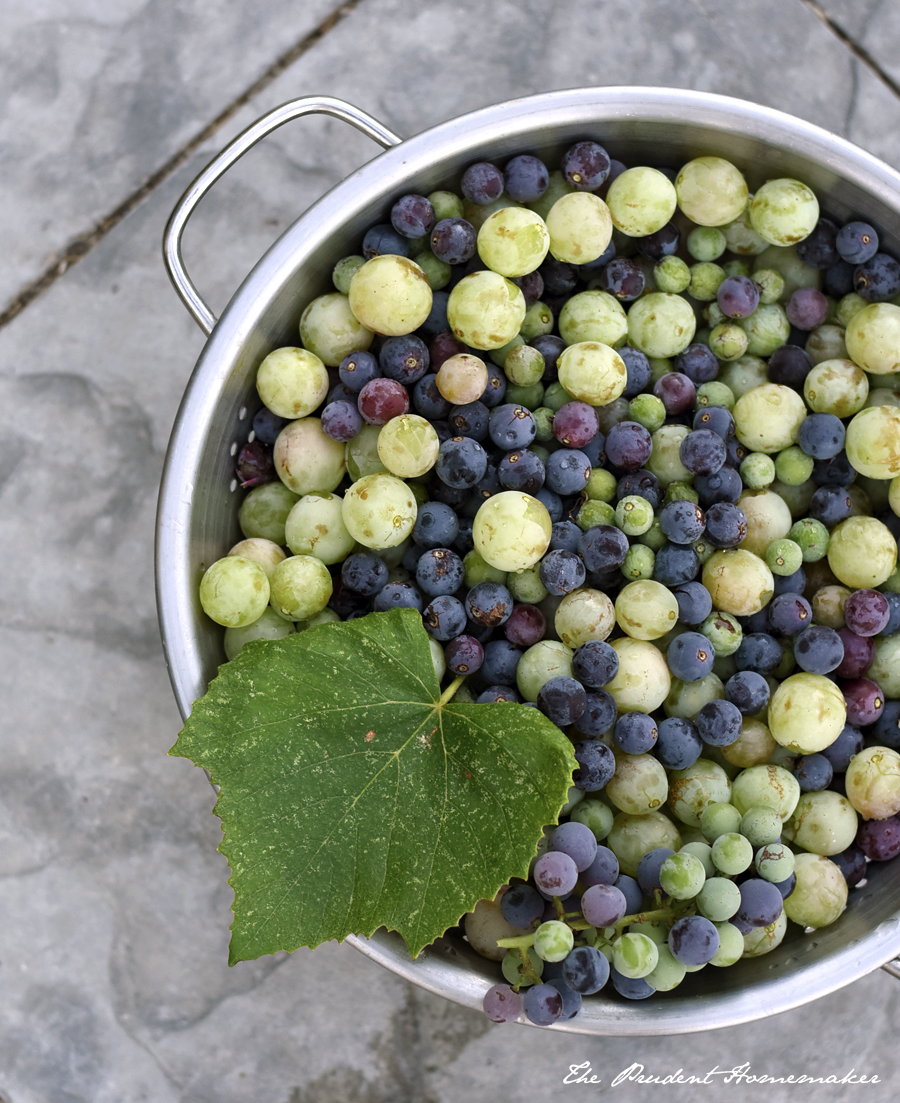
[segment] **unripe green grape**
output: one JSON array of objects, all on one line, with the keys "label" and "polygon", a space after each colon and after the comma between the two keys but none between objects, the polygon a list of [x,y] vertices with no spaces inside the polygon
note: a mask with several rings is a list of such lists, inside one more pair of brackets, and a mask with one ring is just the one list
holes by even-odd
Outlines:
[{"label": "unripe green grape", "polygon": [[463,277],[451,290],[447,305],[448,323],[455,336],[471,348],[486,350],[502,347],[517,336],[526,312],[524,295],[516,285],[498,273],[489,271],[477,271]]},{"label": "unripe green grape", "polygon": [[694,260],[700,262],[714,262],[726,251],[727,243],[724,233],[717,227],[697,225],[688,235],[686,241],[687,251]]},{"label": "unripe green grape", "polygon": [[837,525],[831,533],[827,555],[829,568],[840,582],[854,589],[874,588],[883,584],[896,571],[898,554],[897,543],[887,526],[873,517],[855,515]]},{"label": "unripe green grape", "polygon": [[850,360],[838,358],[822,361],[813,367],[804,381],[803,392],[807,405],[812,412],[830,413],[840,418],[847,418],[864,408],[869,392],[869,383],[865,372]]},{"label": "unripe green grape", "polygon": [[615,626],[615,610],[612,602],[606,594],[599,590],[588,587],[583,587],[564,595],[557,608],[553,620],[554,628],[563,644],[573,649],[590,640],[606,640]]},{"label": "unripe green grape", "polygon": [[649,529],[644,533],[637,537],[637,542],[648,547],[655,552],[659,550],[667,541],[667,539],[662,531],[658,515]]},{"label": "unripe green grape", "polygon": [[714,608],[738,616],[750,616],[764,608],[774,594],[774,581],[771,570],[760,557],[745,548],[719,550],[712,554],[703,567],[702,581],[711,594]]},{"label": "unripe green grape", "polygon": [[900,754],[888,747],[873,746],[865,749],[851,759],[845,777],[847,798],[852,807],[866,819],[882,820],[897,814],[900,809]]},{"label": "unripe green grape", "polygon": [[651,580],[642,580],[625,585],[617,596],[615,604],[616,620],[626,634],[637,640],[651,640],[658,639],[675,626],[678,618],[678,604],[674,593],[661,583]]},{"label": "unripe green grape", "polygon": [[608,247],[612,234],[613,223],[610,210],[602,199],[590,192],[574,191],[559,197],[544,216],[550,239],[549,251],[555,259],[572,264],[585,264],[600,257]]},{"label": "unripe green grape", "polygon": [[655,384],[664,375],[674,370],[673,360],[669,357],[662,357],[648,356],[651,369],[651,376],[650,380],[651,384]]},{"label": "unripe green grape", "polygon": [[318,407],[327,395],[329,384],[327,370],[321,358],[313,352],[304,348],[284,347],[269,353],[261,363],[257,372],[256,383],[257,390],[266,406],[279,416],[294,419],[305,417]]},{"label": "unripe green grape", "polygon": [[718,304],[717,300],[713,300],[706,303],[702,309],[702,316],[710,326],[717,326],[728,321],[728,317]]},{"label": "unripe green grape", "polygon": [[229,661],[236,658],[246,644],[258,639],[269,640],[281,639],[295,632],[295,623],[285,619],[270,607],[266,607],[258,618],[250,624],[240,627],[227,627],[224,634],[224,648],[226,657]]},{"label": "unripe green grape", "polygon": [[848,885],[838,866],[828,858],[817,854],[802,853],[796,855],[795,864],[796,885],[790,896],[785,899],[784,910],[787,917],[802,927],[821,928],[833,922],[844,912],[848,897]]},{"label": "unripe green grape", "polygon": [[[784,824],[783,837],[809,852],[829,856],[841,853],[853,843],[858,830],[858,817],[851,802],[844,796],[834,791],[826,790],[801,794],[797,806],[791,816]],[[784,880],[780,876],[770,880]]]},{"label": "unripe green grape", "polygon": [[683,849],[677,853],[666,858],[660,869],[659,878],[663,892],[677,900],[687,900],[695,898],[701,890],[706,880],[706,871],[702,861],[696,856]]},{"label": "unripe green grape", "polygon": [[773,540],[766,550],[765,559],[767,564],[774,575],[783,576],[790,576],[800,569],[803,563],[803,551],[797,543],[787,538]]},{"label": "unripe green grape", "polygon": [[609,806],[595,797],[586,797],[572,811],[570,819],[583,824],[591,829],[597,841],[601,841],[607,837],[613,825],[615,815]]},{"label": "unripe green grape", "polygon": [[784,911],[781,912],[775,922],[766,926],[752,929],[747,935],[743,936],[744,949],[742,957],[747,958],[754,958],[759,957],[777,948],[783,940],[787,929],[787,917]]},{"label": "unripe green grape", "polygon": [[652,433],[663,425],[666,417],[665,407],[661,399],[651,393],[643,393],[634,397],[629,404],[629,417]]},{"label": "unripe green grape", "polygon": [[746,208],[749,194],[746,182],[741,172],[727,160],[714,156],[703,156],[690,161],[683,166],[676,177],[675,186],[678,205],[687,217],[702,227],[717,227],[726,225],[739,216]]},{"label": "unripe green grape", "polygon": [[821,291],[823,272],[806,264],[798,255],[795,246],[781,246],[772,244],[753,260],[754,272],[750,275],[755,279],[756,270],[770,268],[778,272],[784,281],[784,287],[779,302],[786,303],[798,288],[813,288]]},{"label": "unripe green grape", "polygon": [[801,550],[804,562],[816,562],[823,558],[827,552],[830,541],[830,534],[821,522],[813,518],[803,518],[793,524],[788,534],[789,539],[797,543]]},{"label": "unripe green grape", "polygon": [[432,306],[432,291],[424,271],[410,259],[389,254],[384,254],[372,258],[356,271],[351,281],[349,295],[349,305],[353,314],[366,328],[386,336],[399,336],[414,332],[427,318]]},{"label": "unripe green grape", "polygon": [[[303,621],[297,622],[293,622],[296,631],[305,631],[323,624],[338,623],[341,619],[333,609],[326,607],[311,617]],[[441,673],[439,680],[444,676]]]},{"label": "unripe green grape", "polygon": [[693,340],[697,325],[695,314],[687,300],[681,296],[662,292],[651,292],[634,301],[628,313],[628,343],[650,357],[672,357],[683,351]]},{"label": "unripe green grape", "polygon": [[345,444],[345,460],[348,474],[353,481],[368,475],[383,473],[388,473],[378,454],[377,444],[381,426],[364,424],[358,434]]},{"label": "unripe green grape", "polygon": [[584,491],[589,500],[601,501],[611,504],[616,497],[617,480],[614,475],[604,468],[597,467],[592,469],[591,475]]},{"label": "unripe green grape", "polygon": [[605,688],[613,697],[620,711],[637,711],[649,713],[660,707],[671,689],[671,676],[662,653],[652,643],[627,636],[610,642],[619,657],[619,668],[614,678]]},{"label": "unripe green grape", "polygon": [[722,767],[706,758],[699,758],[692,766],[685,769],[670,771],[668,804],[679,820],[691,827],[700,827],[700,816],[707,806],[713,803],[728,803],[731,796],[731,783]]},{"label": "unripe green grape", "polygon": [[545,303],[538,301],[528,307],[519,330],[519,335],[528,343],[538,336],[544,335],[552,332],[554,325],[554,313]]},{"label": "unripe green grape", "polygon": [[481,259],[488,268],[508,278],[521,277],[537,269],[546,257],[550,244],[550,236],[546,225],[540,216],[524,207],[511,206],[493,212],[482,224],[477,235],[477,251]]},{"label": "unripe green grape", "polygon": [[676,481],[669,484],[666,488],[664,498],[664,504],[669,504],[670,502],[678,500],[689,501],[695,504],[699,504],[699,493],[691,486],[681,482]]},{"label": "unripe green grape", "polygon": [[660,808],[664,805],[668,792],[668,782],[665,769],[655,756],[649,753],[634,755],[616,753],[616,773],[606,784],[605,795],[620,810],[632,815],[641,815]]},{"label": "unripe green grape", "polygon": [[763,490],[745,490],[740,495],[737,504],[746,516],[746,535],[739,546],[762,558],[771,542],[787,536],[794,522],[789,508],[781,496],[771,489]]},{"label": "unripe green grape", "polygon": [[522,386],[514,384],[508,384],[504,400],[509,403],[513,403],[534,410],[543,405],[545,390],[544,386],[540,381],[527,386]]},{"label": "unripe green grape", "polygon": [[712,876],[706,881],[697,897],[698,912],[717,924],[722,923],[735,915],[741,903],[741,897],[739,887],[731,880],[726,877]]},{"label": "unripe green grape", "polygon": [[744,954],[746,949],[745,940],[736,926],[728,921],[714,922],[719,938],[719,945],[717,951],[710,960],[709,964],[718,967],[728,967],[737,963]]},{"label": "unripe green grape", "polygon": [[294,621],[306,620],[324,609],[332,595],[333,586],[331,576],[326,566],[316,557],[305,555],[287,557],[272,574],[270,599],[273,609]]},{"label": "unripe green grape", "polygon": [[620,936],[613,945],[613,964],[622,975],[631,978],[645,977],[656,967],[659,957],[658,945],[644,933],[628,933]]},{"label": "unripe green grape", "polygon": [[261,565],[269,578],[273,570],[286,556],[281,546],[272,540],[256,537],[242,540],[233,546],[227,554],[231,556],[241,556],[258,563]]},{"label": "unripe green grape", "polygon": [[206,615],[215,622],[228,628],[243,628],[258,620],[268,605],[270,585],[266,571],[258,562],[242,556],[229,556],[216,561],[206,570],[200,583],[199,592],[200,603]]},{"label": "unripe green grape", "polygon": [[727,876],[735,876],[745,871],[751,864],[753,860],[753,848],[747,839],[739,833],[725,833],[717,838],[712,845],[712,859],[715,866],[720,872]]},{"label": "unripe green grape", "polygon": [[793,812],[800,795],[799,784],[791,772],[782,767],[770,763],[744,769],[732,780],[731,801],[742,814],[754,806],[762,805],[772,808],[784,821]]},{"label": "unripe green grape", "polygon": [[445,262],[440,260],[430,252],[424,252],[415,254],[413,261],[424,273],[432,292],[442,290],[449,284],[453,274],[453,268]]},{"label": "unripe green grape", "polygon": [[768,454],[757,452],[751,452],[741,462],[739,470],[745,486],[751,489],[763,489],[769,486],[774,480],[776,472],[775,462]]},{"label": "unripe green grape", "polygon": [[267,483],[250,490],[242,502],[239,512],[239,525],[245,538],[263,538],[281,546],[285,544],[285,520],[300,497],[279,481]]},{"label": "unripe green grape", "polygon": [[614,347],[622,343],[628,331],[627,316],[621,304],[614,296],[603,290],[594,289],[580,292],[570,297],[559,312],[558,325],[560,335],[567,345],[574,345],[583,342],[591,341]]},{"label": "unripe green grape", "polygon": [[720,365],[719,382],[723,383],[728,386],[733,395],[732,404],[729,408],[733,414],[737,400],[752,389],[768,382],[768,366],[766,361],[755,355],[746,355],[734,361],[726,362]]},{"label": "unripe green grape", "polygon": [[464,584],[468,590],[484,581],[496,582],[505,585],[508,577],[507,573],[492,566],[485,561],[478,551],[472,548],[463,559],[464,575]]},{"label": "unripe green grape", "polygon": [[343,498],[335,494],[307,494],[294,505],[285,522],[285,543],[294,555],[312,555],[328,565],[342,562],[354,549],[356,541],[343,522]]},{"label": "unripe green grape", "polygon": [[846,329],[845,338],[849,358],[867,372],[879,376],[900,371],[900,307],[892,303],[870,303],[853,316]]},{"label": "unripe green grape", "polygon": [[344,444],[331,439],[323,432],[320,418],[310,416],[291,422],[283,428],[276,439],[273,451],[274,468],[282,482],[293,492],[299,495],[311,493],[325,494],[334,491],[343,479],[346,468]]},{"label": "unripe green grape", "polygon": [[730,802],[714,802],[705,808],[700,817],[699,827],[707,841],[711,843],[722,834],[737,832],[740,830],[741,814]]},{"label": "unripe green grape", "polygon": [[557,920],[550,920],[539,925],[534,934],[534,951],[543,961],[554,962],[562,961],[571,951],[574,945],[574,937],[572,929],[564,922]]},{"label": "unripe green grape", "polygon": [[790,325],[783,307],[779,303],[767,305],[760,305],[749,317],[739,320],[738,324],[743,328],[748,338],[747,354],[766,358],[787,342],[790,332]]},{"label": "unripe green grape", "polygon": [[[679,852],[684,854],[691,855],[699,860],[705,872],[705,878],[714,877],[716,871],[711,858],[711,845],[703,839],[697,838],[683,844]],[[699,829],[686,829],[685,836],[702,834]]]},{"label": "unripe green grape", "polygon": [[851,593],[850,588],[836,584],[820,587],[814,594],[811,603],[814,623],[835,629],[845,627],[844,606]]},{"label": "unripe green grape", "polygon": [[545,368],[544,358],[537,348],[522,343],[513,347],[507,354],[503,365],[503,369],[509,381],[520,386],[529,386],[541,381]]},{"label": "unripe green grape", "polygon": [[635,815],[619,812],[615,817],[605,844],[612,850],[619,862],[621,872],[635,878],[640,860],[650,850],[660,847],[676,850],[681,847],[681,837],[678,828],[666,814],[658,811],[653,811],[640,815]]},{"label": "unripe green grape", "polygon": [[667,716],[693,719],[704,705],[713,700],[724,699],[724,687],[720,678],[715,673],[711,673],[696,681],[686,682],[673,677],[670,689],[663,703],[664,710]]},{"label": "unripe green grape", "polygon": [[522,206],[514,201],[505,191],[500,197],[486,204],[480,204],[464,199],[462,217],[472,225],[477,231],[488,217],[495,212],[509,207]]},{"label": "unripe green grape", "polygon": [[690,268],[684,260],[674,255],[670,255],[662,258],[655,263],[653,270],[653,280],[656,290],[669,293],[680,293],[686,290],[690,282]]},{"label": "unripe green grape", "polygon": [[[336,367],[346,356],[355,351],[368,349],[374,337],[373,332],[358,320],[351,308],[348,295],[335,291],[320,296],[312,300],[303,312],[299,325],[300,338],[304,347],[319,358],[327,366]],[[305,415],[300,413],[281,415],[297,417]]]},{"label": "unripe green grape", "polygon": [[446,190],[439,190],[429,194],[427,198],[434,210],[436,222],[449,218],[463,218],[463,201],[458,195]]},{"label": "unripe green grape", "polygon": [[730,361],[740,358],[748,351],[749,339],[744,329],[734,322],[726,322],[715,326],[709,334],[708,345],[719,360]]},{"label": "unripe green grape", "polygon": [[623,171],[611,184],[607,193],[607,203],[613,224],[623,233],[631,237],[642,237],[652,234],[661,229],[671,220],[676,208],[677,196],[675,187],[669,179],[658,170],[644,166],[639,166]]},{"label": "unripe green grape", "polygon": [[754,865],[761,878],[774,883],[782,882],[788,878],[793,871],[795,863],[794,853],[782,843],[772,843],[758,849],[754,857]]},{"label": "unripe green grape", "polygon": [[785,289],[785,279],[777,269],[761,267],[754,270],[752,277],[759,287],[759,302],[763,305],[770,305],[779,301],[783,298]]},{"label": "unripe green grape", "polygon": [[655,991],[664,992],[674,990],[682,981],[686,973],[686,966],[674,957],[665,943],[659,943],[658,948],[658,961],[653,970],[645,976],[645,980]]},{"label": "unripe green grape", "polygon": [[[569,394],[561,382],[558,380],[547,385],[544,391],[542,400],[545,406],[550,409],[555,413],[564,405],[572,399],[573,395]],[[507,401],[509,401],[509,388],[507,391]]]},{"label": "unripe green grape", "polygon": [[[526,973],[520,951],[516,949],[511,949],[506,951],[500,962],[502,972],[505,980],[511,985],[519,987],[527,987],[536,982]],[[534,973],[538,978],[539,983],[542,975],[544,963],[532,946],[526,952]]]},{"label": "unripe green grape", "polygon": [[808,237],[817,224],[819,217],[819,205],[815,195],[808,186],[793,178],[780,178],[768,181],[758,189],[749,205],[750,219],[753,229],[768,242],[782,246],[794,245]]},{"label": "unripe green grape", "polygon": [[846,359],[848,355],[845,342],[845,333],[842,327],[830,324],[822,324],[810,332],[804,347],[814,366],[832,359]]},{"label": "unripe green grape", "polygon": [[884,694],[890,698],[900,698],[900,634],[889,637],[879,636],[875,641],[876,655],[872,665],[867,673],[868,677],[876,681]]},{"label": "unripe green grape", "polygon": [[890,507],[896,515],[900,516],[900,474],[891,481],[889,488],[888,503]]},{"label": "unripe green grape", "polygon": [[548,407],[539,406],[531,411],[534,416],[536,431],[535,440],[540,443],[548,443],[554,440],[553,425],[554,412]]},{"label": "unripe green grape", "polygon": [[737,740],[720,750],[725,760],[735,766],[742,769],[768,762],[777,745],[768,728],[763,722],[757,719],[746,717],[742,723],[741,733]]},{"label": "unripe green grape", "polygon": [[892,479],[900,475],[900,408],[889,405],[866,407],[854,416],[847,428],[845,446],[848,458],[853,467],[861,474],[876,479]]},{"label": "unripe green grape", "polygon": [[648,500],[637,495],[627,495],[617,502],[615,513],[616,524],[627,536],[635,536],[647,531],[654,520],[654,512],[652,506]]},{"label": "unripe green grape", "polygon": [[381,427],[378,439],[378,455],[389,472],[402,478],[416,478],[431,470],[437,460],[440,444],[437,432],[428,420],[416,414],[405,414],[390,419]]},{"label": "unripe green grape", "polygon": [[723,406],[730,411],[733,409],[736,399],[734,393],[728,385],[720,380],[717,380],[701,384],[697,389],[697,395],[695,405],[695,410],[709,406]]},{"label": "unripe green grape", "polygon": [[676,481],[690,485],[694,477],[692,473],[685,468],[680,458],[680,450],[683,440],[691,431],[688,426],[680,424],[666,424],[652,433],[652,452],[645,465],[646,469],[656,476],[663,488]]},{"label": "unripe green grape", "polygon": [[632,544],[620,569],[625,578],[630,581],[652,578],[655,564],[655,553],[648,547],[638,544]]},{"label": "unripe green grape", "polygon": [[765,453],[774,453],[797,443],[799,426],[808,414],[802,398],[791,388],[778,384],[766,383],[751,389],[739,397],[732,412],[735,420],[735,430],[738,440],[748,448]]},{"label": "unripe green grape", "polygon": [[715,300],[719,287],[726,277],[724,271],[721,266],[710,262],[697,262],[690,267],[691,278],[687,293],[699,302],[711,302]]},{"label": "unripe green grape", "polygon": [[472,534],[475,547],[487,562],[501,570],[510,571],[523,570],[536,565],[546,552],[551,538],[552,524],[547,508],[533,496],[517,491],[506,491],[493,495],[480,506],[474,520]]},{"label": "unripe green grape", "polygon": [[777,808],[766,804],[758,804],[747,807],[740,819],[739,832],[746,837],[754,848],[764,847],[777,842],[783,830],[783,820]]},{"label": "unripe green grape", "polygon": [[733,220],[722,228],[725,235],[729,251],[741,257],[757,256],[763,253],[769,247],[769,243],[755,231],[750,223],[749,203]]},{"label": "unripe green grape", "polygon": [[359,255],[349,255],[340,259],[336,264],[332,273],[332,281],[337,291],[348,296],[350,283],[354,274],[365,263],[366,257]]},{"label": "unripe green grape", "polygon": [[768,725],[774,739],[781,745],[800,754],[811,754],[822,750],[835,740],[846,723],[846,703],[840,689],[826,676],[802,672],[786,678],[771,697],[768,709]]},{"label": "unripe green grape", "polygon": [[835,317],[837,324],[846,328],[857,314],[868,305],[868,302],[855,292],[850,292],[842,297],[838,302]]},{"label": "unripe green grape", "polygon": [[515,601],[530,604],[537,604],[548,596],[548,592],[541,582],[539,572],[539,565],[521,571],[508,573],[506,585]]},{"label": "unripe green grape", "polygon": [[775,460],[775,474],[778,480],[790,486],[801,486],[810,479],[814,465],[814,459],[806,454],[795,444],[777,453]]},{"label": "unripe green grape", "polygon": [[342,510],[343,521],[351,536],[366,547],[376,550],[393,547],[399,544],[411,534],[417,514],[416,502],[408,486],[401,480],[392,475],[376,474],[360,478],[345,492]]},{"label": "unripe green grape", "polygon": [[627,382],[627,370],[624,362],[617,352],[606,344],[594,341],[585,341],[568,346],[559,358],[557,365],[560,384],[571,397],[596,406],[606,405],[621,395]]}]

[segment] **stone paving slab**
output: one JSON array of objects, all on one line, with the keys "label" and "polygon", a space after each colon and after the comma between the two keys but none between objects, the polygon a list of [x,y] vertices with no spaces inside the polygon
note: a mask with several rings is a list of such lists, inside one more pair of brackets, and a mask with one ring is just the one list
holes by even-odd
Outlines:
[{"label": "stone paving slab", "polygon": [[[898,1012],[896,983],[880,971],[808,1008],[700,1037],[604,1040],[488,1023],[481,1015],[412,987],[345,945],[226,967],[230,892],[209,785],[189,763],[164,756],[180,726],[159,649],[153,598],[152,545],[156,490],[169,428],[203,337],[177,301],[162,270],[158,243],[166,217],[181,191],[219,145],[263,111],[293,96],[316,92],[345,96],[405,135],[479,106],[540,90],[590,84],[652,83],[721,91],[791,111],[854,140],[900,166],[900,104],[801,3],[766,0],[752,5],[753,23],[771,51],[751,50],[727,0],[689,0],[675,10],[642,0],[499,3],[487,18],[476,0],[412,5],[409,0],[366,0],[0,334],[0,508],[4,587],[0,593],[0,683],[5,688],[0,770],[0,869],[5,893],[0,941],[0,1097],[7,1103],[147,1101],[151,1103],[445,1103],[556,1098],[570,1064],[588,1061],[605,1082],[635,1061],[660,1074],[744,1063],[770,1075],[859,1072],[900,1080],[892,1024]],[[298,212],[377,148],[334,120],[310,119],[288,126],[256,150],[216,187],[188,230],[184,249],[198,285],[218,312],[255,259]],[[695,1100],[699,1089],[631,1085],[619,1089],[628,1101]],[[196,66],[212,68],[225,46],[198,35]],[[402,64],[371,64],[364,81],[348,60],[363,45],[367,59],[402,59]],[[161,97],[157,75],[134,62],[129,78]],[[778,1084],[764,1090],[767,1101],[793,1103],[798,1089]],[[823,1089],[821,1099],[856,1101],[863,1088]],[[117,28],[122,9],[97,2],[95,16]],[[242,0],[232,17],[242,27],[259,8]],[[763,1088],[740,1085],[735,1099],[763,1100]],[[875,1085],[866,1098],[893,1098]],[[147,35],[172,36],[165,22]],[[21,179],[40,172],[29,162]]]}]

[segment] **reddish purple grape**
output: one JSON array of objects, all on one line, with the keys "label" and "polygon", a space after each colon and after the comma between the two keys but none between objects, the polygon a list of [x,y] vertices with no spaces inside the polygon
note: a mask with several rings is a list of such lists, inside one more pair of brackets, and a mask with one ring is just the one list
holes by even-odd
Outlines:
[{"label": "reddish purple grape", "polygon": [[646,283],[643,271],[636,261],[629,258],[615,257],[602,269],[599,278],[599,287],[621,301],[628,302],[639,297],[643,291]]},{"label": "reddish purple grape", "polygon": [[368,424],[382,426],[392,418],[407,413],[409,409],[409,396],[405,387],[397,381],[384,378],[377,378],[366,384],[359,393],[358,403],[359,411]]},{"label": "reddish purple grape", "polygon": [[847,706],[847,724],[860,727],[874,723],[881,715],[884,710],[885,701],[883,693],[877,683],[868,678],[861,677],[842,683],[841,687]]},{"label": "reddish purple grape", "polygon": [[653,394],[662,401],[667,414],[673,415],[685,412],[693,407],[696,399],[696,386],[689,377],[682,373],[673,371],[665,373],[654,385]]},{"label": "reddish purple grape", "polygon": [[264,443],[258,439],[245,445],[240,451],[237,457],[235,471],[240,484],[244,488],[252,488],[273,481],[276,477],[271,445]]},{"label": "reddish purple grape", "polygon": [[867,671],[874,661],[875,655],[875,644],[871,638],[861,636],[845,626],[837,630],[844,647],[844,656],[840,664],[834,672],[838,677],[852,679],[861,677]]},{"label": "reddish purple grape", "polygon": [[465,263],[475,255],[477,234],[473,225],[463,218],[449,218],[439,221],[432,229],[430,243],[432,251],[437,258],[447,264],[456,265]]},{"label": "reddish purple grape", "polygon": [[594,190],[602,185],[610,174],[611,161],[605,149],[594,141],[581,141],[569,148],[563,158],[561,167],[563,174],[568,182],[579,190]]},{"label": "reddish purple grape", "polygon": [[328,404],[323,411],[321,417],[322,432],[333,440],[340,442],[346,442],[356,437],[362,428],[363,420],[357,405],[348,400],[338,400]]},{"label": "reddish purple grape", "polygon": [[512,158],[504,167],[504,177],[507,194],[517,203],[528,203],[536,201],[544,194],[549,184],[549,173],[545,164],[538,158],[532,155],[524,154]]},{"label": "reddish purple grape", "polygon": [[883,820],[871,820],[861,823],[856,838],[856,844],[868,858],[877,861],[889,860],[900,854],[900,817],[895,815]]},{"label": "reddish purple grape", "polygon": [[884,594],[873,589],[861,589],[851,594],[844,607],[844,616],[847,627],[858,635],[865,637],[875,636],[883,630],[890,618],[890,605]]},{"label": "reddish purple grape", "polygon": [[392,208],[390,217],[392,226],[398,233],[407,238],[417,238],[429,233],[435,223],[435,214],[433,206],[426,197],[415,194],[407,194],[396,201]]},{"label": "reddish purple grape", "polygon": [[445,645],[445,657],[447,668],[454,675],[475,673],[483,663],[484,653],[482,644],[471,635],[463,634],[452,639]]},{"label": "reddish purple grape", "polygon": [[483,1001],[483,1009],[486,1016],[494,1023],[503,1023],[512,1022],[519,1018],[522,1012],[523,1005],[522,998],[510,985],[499,983],[492,986],[485,994]]},{"label": "reddish purple grape", "polygon": [[445,361],[451,357],[468,351],[468,347],[449,331],[445,331],[437,334],[431,341],[429,345],[429,361],[431,370],[436,373],[438,369]]},{"label": "reddish purple grape", "polygon": [[797,328],[806,331],[810,330],[824,323],[828,315],[828,300],[822,292],[814,288],[798,288],[791,296],[786,306],[786,314],[791,324]]},{"label": "reddish purple grape", "polygon": [[633,471],[641,469],[649,458],[653,448],[651,435],[645,427],[634,421],[622,421],[612,427],[606,438],[605,449],[607,458],[612,465],[624,470]]},{"label": "reddish purple grape", "polygon": [[546,620],[542,611],[535,605],[522,603],[515,605],[511,614],[504,625],[504,632],[508,641],[517,647],[528,648],[543,639],[546,631]]},{"label": "reddish purple grape", "polygon": [[462,177],[460,186],[464,197],[471,202],[481,205],[486,205],[497,199],[502,195],[504,187],[504,177],[498,168],[489,162],[478,162],[466,169]]},{"label": "reddish purple grape", "polygon": [[553,433],[557,440],[565,446],[576,449],[584,447],[595,437],[599,429],[599,420],[596,410],[588,404],[577,400],[573,400],[564,404],[553,417]]},{"label": "reddish purple grape", "polygon": [[725,278],[719,286],[717,293],[717,304],[727,317],[734,318],[746,318],[755,311],[759,303],[759,286],[748,276],[737,274]]}]

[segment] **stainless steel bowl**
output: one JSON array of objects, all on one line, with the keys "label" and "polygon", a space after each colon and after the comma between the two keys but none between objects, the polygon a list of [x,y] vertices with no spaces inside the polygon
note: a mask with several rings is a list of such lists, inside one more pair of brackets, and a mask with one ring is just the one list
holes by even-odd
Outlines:
[{"label": "stainless steel bowl", "polygon": [[[626,164],[678,165],[696,156],[716,152],[743,168],[752,189],[768,178],[792,175],[811,185],[835,219],[866,216],[896,254],[900,240],[900,174],[859,148],[799,119],[735,99],[683,90],[621,87],[568,90],[513,100],[457,118],[403,141],[372,117],[339,100],[314,96],[287,104],[259,120],[212,162],[179,202],[166,229],[164,257],[176,290],[209,338],[190,379],[172,433],[160,491],[157,531],[157,595],[164,649],[178,706],[185,718],[224,658],[220,633],[201,613],[196,592],[203,570],[240,537],[237,521],[239,498],[233,478],[232,448],[245,443],[258,401],[254,385],[256,366],[273,347],[295,342],[299,316],[307,301],[330,288],[330,272],[338,258],[357,251],[364,230],[385,218],[392,202],[407,191],[425,193],[456,184],[465,166],[480,158],[500,162],[520,152],[532,152],[553,164],[573,141],[592,136]],[[750,1021],[797,1007],[853,982],[881,965],[900,975],[890,960],[900,954],[900,877],[893,863],[872,864],[865,886],[853,891],[846,913],[832,927],[806,934],[795,930],[776,951],[724,970],[706,969],[681,990],[634,1004],[600,997],[588,999],[578,1017],[553,1029],[599,1035],[649,1035],[700,1031]],[[251,271],[217,322],[192,284],[182,263],[180,241],[186,219],[212,183],[253,144],[283,122],[309,113],[327,113],[362,129],[386,149],[342,182],[293,223]],[[459,935],[449,935],[412,961],[400,936],[381,931],[369,940],[354,937],[349,940],[368,956],[424,988],[474,1008],[499,976],[498,966],[476,955]]]}]

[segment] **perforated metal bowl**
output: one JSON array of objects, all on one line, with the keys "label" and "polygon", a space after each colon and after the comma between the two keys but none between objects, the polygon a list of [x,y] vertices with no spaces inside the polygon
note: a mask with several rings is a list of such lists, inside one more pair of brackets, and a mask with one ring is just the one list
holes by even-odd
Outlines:
[{"label": "perforated metal bowl", "polygon": [[[715,152],[740,166],[753,189],[768,177],[791,176],[807,181],[837,220],[866,216],[897,254],[900,237],[900,174],[850,143],[796,118],[735,99],[680,90],[622,87],[569,90],[510,101],[457,118],[405,140],[350,104],[323,96],[289,102],[258,121],[216,158],[180,200],[165,231],[165,259],[170,276],[185,305],[209,337],[188,384],[171,436],[160,492],[157,532],[157,593],[164,649],[178,706],[185,718],[224,659],[220,632],[201,613],[196,592],[204,569],[240,538],[231,447],[245,443],[258,402],[254,385],[257,364],[276,346],[295,343],[300,312],[312,298],[330,289],[330,273],[338,258],[356,251],[367,227],[383,220],[401,194],[456,186],[463,169],[476,160],[504,161],[517,153],[532,152],[553,165],[573,141],[593,136],[625,164],[678,165],[694,157]],[[706,969],[681,990],[633,1003],[592,996],[575,1019],[552,1029],[600,1035],[654,1035],[706,1030],[753,1020],[802,1005],[852,982],[882,965],[900,976],[893,959],[900,953],[900,872],[893,863],[872,863],[865,886],[851,892],[848,910],[832,927],[806,934],[795,929],[774,952],[727,969]],[[180,242],[184,225],[206,190],[253,144],[287,120],[321,112],[353,124],[386,148],[294,221],[251,271],[217,321],[184,271]],[[475,954],[460,935],[451,933],[412,961],[400,936],[381,931],[371,939],[350,938],[357,949],[420,986],[474,1009],[499,975],[498,967]]]}]

